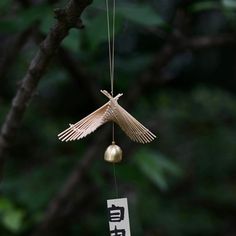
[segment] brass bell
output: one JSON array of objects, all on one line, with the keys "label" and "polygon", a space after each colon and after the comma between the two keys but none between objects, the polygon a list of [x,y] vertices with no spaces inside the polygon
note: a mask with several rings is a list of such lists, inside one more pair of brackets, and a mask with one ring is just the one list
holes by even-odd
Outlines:
[{"label": "brass bell", "polygon": [[117,145],[116,145],[114,141],[113,141],[111,145],[107,147],[107,148],[104,155],[104,160],[108,162],[115,163],[121,162],[122,158],[122,152],[121,148]]}]

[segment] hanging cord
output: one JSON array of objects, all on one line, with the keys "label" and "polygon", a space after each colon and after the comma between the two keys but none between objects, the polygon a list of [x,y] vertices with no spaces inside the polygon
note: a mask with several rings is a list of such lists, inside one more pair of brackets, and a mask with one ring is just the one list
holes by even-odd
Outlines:
[{"label": "hanging cord", "polygon": [[[107,20],[107,30],[108,42],[109,62],[110,77],[111,89],[111,94],[113,97],[114,93],[114,80],[115,62],[115,37],[116,9],[116,0],[113,0],[112,15],[112,17],[110,17],[109,10],[109,0],[106,0],[106,4]],[[113,164],[113,173],[114,177],[115,193],[115,194],[118,199],[118,188],[116,172],[116,166],[114,162]],[[112,142],[115,143],[115,126],[113,121],[112,126]],[[111,24],[112,26],[112,40],[111,37]],[[110,19],[112,19],[112,23],[110,23]]]},{"label": "hanging cord", "polygon": [[117,181],[116,170],[116,165],[117,164],[113,163],[113,173],[114,177],[115,191],[115,197],[118,198],[119,194]]},{"label": "hanging cord", "polygon": [[[110,76],[111,90],[111,94],[113,97],[114,93],[114,80],[115,62],[115,33],[116,15],[116,0],[113,0],[112,15],[112,17],[110,17],[109,10],[109,0],[106,0],[106,4],[107,20],[107,29],[108,43],[109,61]],[[115,139],[115,126],[113,121],[112,126],[112,140],[114,143]],[[110,23],[110,21],[112,18],[112,23]],[[111,30],[112,32],[112,37],[111,34]],[[112,25],[112,30],[111,28]]]},{"label": "hanging cord", "polygon": [[115,33],[116,15],[116,0],[113,0],[112,20],[112,38],[111,35],[111,27],[109,9],[109,0],[106,0],[106,4],[107,20],[107,28],[108,42],[109,60],[110,77],[111,83],[111,94],[113,97],[114,89],[114,76],[115,58]]}]

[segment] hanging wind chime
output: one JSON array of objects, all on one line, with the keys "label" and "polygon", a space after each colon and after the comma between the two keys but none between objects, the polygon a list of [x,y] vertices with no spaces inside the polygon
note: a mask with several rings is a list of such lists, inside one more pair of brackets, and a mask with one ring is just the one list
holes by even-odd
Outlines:
[{"label": "hanging wind chime", "polygon": [[[114,78],[115,56],[115,30],[116,8],[116,0],[113,0],[112,17],[110,17],[109,11],[109,0],[105,0],[106,2],[108,44],[109,60],[109,66],[111,86],[111,94],[105,90],[101,90],[101,93],[105,95],[109,100],[109,101],[95,111],[76,123],[74,124],[69,124],[69,128],[60,133],[57,137],[62,141],[72,141],[81,139],[92,133],[99,127],[108,122],[112,122],[112,140],[111,145],[107,147],[104,156],[105,160],[114,164],[120,162],[122,159],[122,150],[115,142],[114,126],[115,122],[125,133],[131,140],[137,142],[145,144],[150,142],[156,138],[156,136],[139,122],[122,107],[118,103],[118,99],[124,94],[119,94],[114,97]],[[109,223],[111,235],[130,235],[130,231],[127,199],[125,198],[107,200],[107,205],[109,213]],[[116,183],[115,168],[114,170],[115,185]],[[112,19],[112,28],[110,25],[110,18]]]}]

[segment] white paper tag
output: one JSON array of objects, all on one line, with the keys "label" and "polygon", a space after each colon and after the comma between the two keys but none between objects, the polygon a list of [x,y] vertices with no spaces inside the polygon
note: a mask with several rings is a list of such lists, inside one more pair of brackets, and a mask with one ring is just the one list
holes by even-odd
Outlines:
[{"label": "white paper tag", "polygon": [[113,199],[107,200],[108,215],[109,221],[110,236],[131,236],[130,229],[129,217],[128,206],[127,198],[121,198],[119,199]]}]

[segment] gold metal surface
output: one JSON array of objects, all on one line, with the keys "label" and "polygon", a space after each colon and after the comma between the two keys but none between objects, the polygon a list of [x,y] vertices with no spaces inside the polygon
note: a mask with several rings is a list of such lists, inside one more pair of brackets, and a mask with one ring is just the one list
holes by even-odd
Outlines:
[{"label": "gold metal surface", "polygon": [[121,162],[122,160],[122,150],[119,146],[114,143],[116,142],[114,142],[109,146],[108,146],[104,154],[104,160],[108,162],[115,163]]}]

